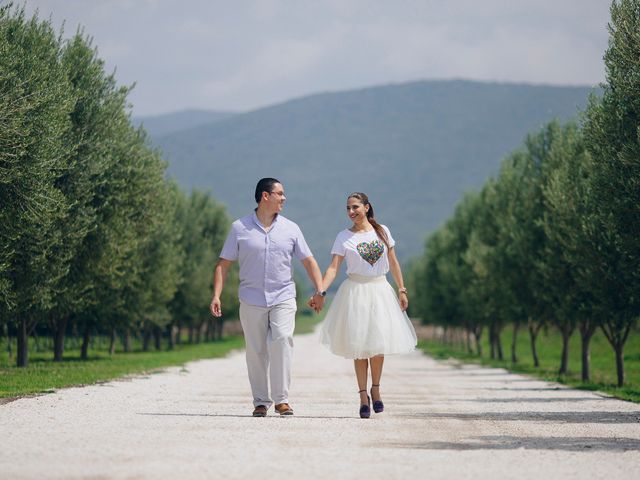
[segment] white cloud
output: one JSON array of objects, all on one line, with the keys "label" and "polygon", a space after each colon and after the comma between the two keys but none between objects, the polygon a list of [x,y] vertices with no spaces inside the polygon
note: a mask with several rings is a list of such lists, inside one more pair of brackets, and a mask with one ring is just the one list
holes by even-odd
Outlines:
[{"label": "white cloud", "polygon": [[192,107],[219,109],[248,109],[308,93],[427,78],[465,78],[521,82],[576,84],[594,84],[604,79],[602,56],[607,45],[608,0],[395,0],[238,0],[234,2],[205,0],[105,0],[88,2],[80,0],[25,0],[29,12],[39,7],[41,19],[52,15],[55,24],[67,19],[66,32],[74,33],[76,25],[83,23],[109,68],[116,66],[120,83],[139,83],[130,97],[139,115]]}]

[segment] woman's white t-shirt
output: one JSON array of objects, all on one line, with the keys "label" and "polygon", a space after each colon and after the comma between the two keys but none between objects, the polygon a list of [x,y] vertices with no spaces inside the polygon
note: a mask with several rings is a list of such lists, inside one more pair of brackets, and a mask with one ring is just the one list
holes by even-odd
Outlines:
[{"label": "woman's white t-shirt", "polygon": [[[347,266],[347,274],[355,274],[367,276],[378,276],[385,275],[389,270],[388,252],[386,246],[373,229],[367,232],[354,233],[347,229],[338,233],[330,254],[336,254],[345,257]],[[390,248],[395,246],[395,242],[386,226],[382,225],[382,227],[386,233]]]}]

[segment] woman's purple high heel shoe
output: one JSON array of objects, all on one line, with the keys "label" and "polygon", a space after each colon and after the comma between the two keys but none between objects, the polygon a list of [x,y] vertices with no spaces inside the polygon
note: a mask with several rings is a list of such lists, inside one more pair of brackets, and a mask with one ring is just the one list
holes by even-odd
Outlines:
[{"label": "woman's purple high heel shoe", "polygon": [[[359,412],[360,418],[370,418],[370,399],[368,395],[367,398],[368,403],[366,404],[361,404]],[[366,390],[360,390],[358,393],[366,392]]]},{"label": "woman's purple high heel shoe", "polygon": [[[384,408],[384,403],[380,400],[375,400],[373,403],[373,409],[375,413],[379,413],[383,412]],[[379,387],[381,385],[377,384],[379,385],[372,385],[372,390],[374,386],[375,387]],[[373,398],[373,395],[371,391],[371,395]]]}]

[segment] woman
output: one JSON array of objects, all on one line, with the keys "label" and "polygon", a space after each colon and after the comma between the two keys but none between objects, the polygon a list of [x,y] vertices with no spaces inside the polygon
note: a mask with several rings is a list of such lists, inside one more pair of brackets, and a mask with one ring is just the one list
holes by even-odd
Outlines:
[{"label": "woman", "polygon": [[[360,397],[360,418],[370,418],[370,404],[372,398],[374,412],[379,413],[385,408],[380,396],[380,382],[385,354],[405,353],[413,350],[417,343],[415,331],[405,312],[408,306],[407,290],[404,286],[401,269],[394,250],[395,243],[388,228],[376,222],[372,205],[365,194],[357,192],[350,195],[347,200],[347,214],[353,223],[352,227],[338,233],[332,249],[332,260],[323,277],[323,291],[327,290],[334,280],[345,257],[348,277],[339,288],[325,318],[322,331],[322,340],[333,353],[354,360],[356,374]],[[390,269],[398,289],[397,298],[385,275]],[[371,398],[367,395],[367,382],[369,365],[372,379]],[[309,305],[319,311],[311,298]]]}]

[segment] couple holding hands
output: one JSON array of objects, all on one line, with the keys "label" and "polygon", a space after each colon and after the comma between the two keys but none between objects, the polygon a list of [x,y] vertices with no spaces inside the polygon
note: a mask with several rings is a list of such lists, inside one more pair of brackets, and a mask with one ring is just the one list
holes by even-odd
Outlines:
[{"label": "couple holding hands", "polygon": [[[262,178],[256,186],[255,199],[258,205],[254,212],[234,222],[224,244],[214,271],[213,294],[210,309],[215,318],[222,315],[220,298],[228,269],[237,260],[240,268],[240,319],[246,343],[246,359],[254,406],[253,416],[264,417],[272,404],[279,415],[294,415],[289,403],[289,393],[296,307],[296,296],[292,265],[293,257],[299,259],[316,289],[307,304],[317,312],[322,311],[327,290],[335,279],[342,263],[346,259],[348,278],[341,284],[325,317],[322,329],[322,341],[334,354],[354,360],[355,369],[360,398],[359,416],[369,419],[372,407],[377,414],[385,409],[379,391],[385,354],[405,353],[413,350],[417,343],[415,331],[405,312],[408,305],[407,292],[394,248],[395,242],[388,228],[375,220],[372,206],[365,193],[352,193],[347,199],[347,214],[352,223],[351,227],[338,233],[331,251],[332,260],[323,277],[298,225],[280,215],[286,200],[283,184],[274,178]],[[386,278],[386,273],[390,270],[398,289],[397,296]],[[367,391],[369,366],[372,380],[371,391]]]}]

